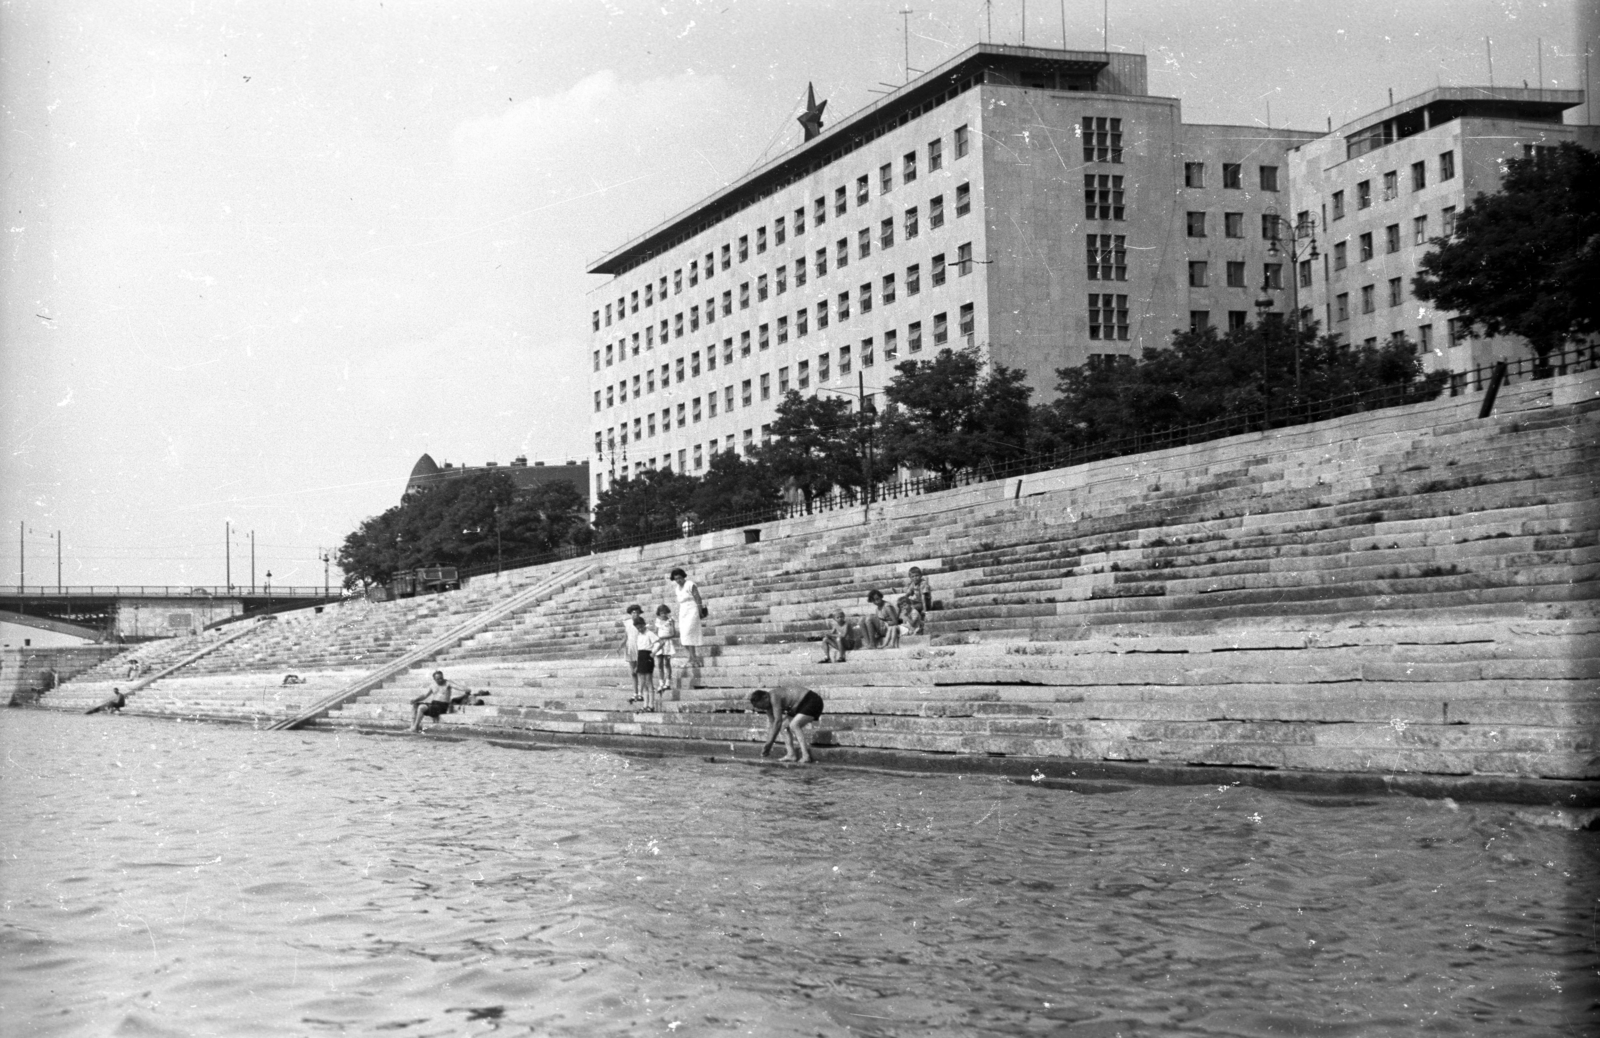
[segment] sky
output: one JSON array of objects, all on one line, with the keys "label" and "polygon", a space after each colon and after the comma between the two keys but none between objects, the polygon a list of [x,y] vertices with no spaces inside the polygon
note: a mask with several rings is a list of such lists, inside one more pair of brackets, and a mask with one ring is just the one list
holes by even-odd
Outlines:
[{"label": "sky", "polygon": [[1056,46],[1078,49],[1110,48],[1147,53],[1151,93],[1182,98],[1185,121],[1325,128],[1441,83],[1487,83],[1521,84],[1552,86],[1582,88],[1572,0],[1275,0],[1271,2],[936,0],[861,0],[480,0],[476,2],[0,0],[0,195],[7,236],[0,278],[0,584],[55,584],[77,584],[222,584],[230,552],[234,583],[247,583],[252,531],[258,582],[270,569],[274,585],[322,583],[321,549],[335,549],[361,521],[397,503],[412,465],[426,451],[442,464],[581,459],[588,446],[588,313],[602,279],[584,271],[599,256],[801,142],[796,117],[810,81],[833,123],[905,79],[904,56],[924,70],[984,39]]}]

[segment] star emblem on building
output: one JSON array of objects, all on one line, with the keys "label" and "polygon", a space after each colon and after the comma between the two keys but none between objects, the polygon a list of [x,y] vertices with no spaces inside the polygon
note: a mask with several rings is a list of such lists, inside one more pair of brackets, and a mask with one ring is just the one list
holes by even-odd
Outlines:
[{"label": "star emblem on building", "polygon": [[797,119],[804,131],[804,140],[808,141],[819,135],[822,129],[822,117],[827,101],[817,102],[814,93],[813,84],[808,83],[806,109]]}]

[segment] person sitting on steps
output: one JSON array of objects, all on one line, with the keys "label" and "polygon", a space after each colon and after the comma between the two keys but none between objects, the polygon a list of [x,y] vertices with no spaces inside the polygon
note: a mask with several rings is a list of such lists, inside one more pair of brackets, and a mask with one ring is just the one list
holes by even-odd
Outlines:
[{"label": "person sitting on steps", "polygon": [[120,688],[114,687],[110,699],[84,712],[91,715],[103,712],[114,714],[120,713],[120,709],[126,704],[126,697],[120,692]]},{"label": "person sitting on steps", "polygon": [[931,606],[931,585],[919,567],[911,567],[908,576],[908,585],[904,594],[898,599],[896,606],[905,624],[908,634],[923,634],[925,618]]},{"label": "person sitting on steps", "polygon": [[843,610],[836,610],[829,619],[829,623],[823,638],[825,656],[820,662],[825,664],[835,662],[842,663],[846,661],[846,653],[859,647],[859,641]]},{"label": "person sitting on steps", "polygon": [[435,671],[432,676],[432,682],[423,694],[411,700],[413,708],[413,717],[410,731],[417,733],[422,730],[422,721],[424,717],[438,718],[449,711],[452,700],[455,696],[455,689],[445,678],[442,671]]},{"label": "person sitting on steps", "polygon": [[887,602],[881,592],[875,589],[867,595],[868,603],[875,608],[875,613],[866,617],[869,643],[874,649],[898,648],[901,629],[900,617],[894,606]]}]

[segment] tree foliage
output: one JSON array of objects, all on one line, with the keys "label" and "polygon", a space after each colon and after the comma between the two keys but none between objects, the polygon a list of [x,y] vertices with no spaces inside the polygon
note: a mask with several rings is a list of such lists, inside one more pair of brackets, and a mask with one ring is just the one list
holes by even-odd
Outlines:
[{"label": "tree foliage", "polygon": [[[1030,448],[1040,453],[1227,419],[1265,417],[1269,403],[1273,413],[1300,413],[1326,401],[1383,386],[1407,386],[1417,381],[1421,368],[1412,343],[1393,339],[1377,347],[1352,347],[1331,336],[1319,336],[1314,325],[1296,329],[1280,321],[1266,321],[1219,334],[1214,328],[1176,334],[1169,348],[1146,349],[1141,358],[1058,370],[1058,399],[1034,409]],[[1443,375],[1428,380],[1435,388]]]},{"label": "tree foliage", "polygon": [[942,350],[930,361],[907,360],[896,367],[897,374],[884,391],[890,404],[882,420],[883,453],[886,463],[933,472],[946,479],[961,471],[993,468],[1026,454],[1031,388],[1025,385],[1025,372],[1000,365],[985,366],[974,348],[958,351]]},{"label": "tree foliage", "polygon": [[1492,335],[1511,334],[1525,337],[1540,358],[1570,339],[1600,332],[1600,154],[1566,141],[1551,152],[1508,162],[1501,189],[1492,195],[1480,194],[1458,215],[1453,236],[1434,240],[1435,248],[1422,259],[1412,285],[1417,297],[1458,313]]},{"label": "tree foliage", "polygon": [[791,486],[802,495],[808,511],[816,498],[826,495],[836,487],[859,487],[863,481],[860,422],[847,399],[839,397],[805,397],[791,389],[779,404],[771,429],[772,439],[759,450],[759,458],[780,485]]},{"label": "tree foliage", "polygon": [[400,504],[366,520],[346,538],[337,558],[347,587],[388,582],[395,573],[424,566],[439,565],[465,567],[495,563],[497,556],[508,559],[547,553],[565,545],[581,545],[587,542],[586,505],[582,492],[567,481],[553,481],[518,493],[508,472],[485,471],[434,482],[412,493]]}]

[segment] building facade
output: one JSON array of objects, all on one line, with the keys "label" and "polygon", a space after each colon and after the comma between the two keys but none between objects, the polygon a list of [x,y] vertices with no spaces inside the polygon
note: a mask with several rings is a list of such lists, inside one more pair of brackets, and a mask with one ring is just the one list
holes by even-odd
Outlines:
[{"label": "building facade", "polygon": [[589,465],[588,460],[552,465],[537,460],[530,465],[526,456],[518,456],[505,466],[492,461],[477,467],[446,462],[441,466],[425,452],[415,464],[409,476],[402,496],[403,500],[422,488],[449,479],[486,471],[505,471],[518,492],[527,491],[551,482],[562,481],[569,482],[583,494],[589,485]]},{"label": "building facade", "polygon": [[1288,160],[1297,236],[1319,240],[1317,259],[1299,258],[1294,285],[1302,318],[1318,320],[1326,331],[1358,345],[1404,336],[1416,344],[1428,370],[1466,371],[1504,358],[1528,356],[1528,345],[1517,337],[1490,338],[1478,336],[1466,321],[1415,298],[1410,283],[1434,239],[1453,234],[1455,217],[1474,197],[1498,191],[1508,159],[1533,157],[1568,140],[1595,147],[1595,126],[1563,125],[1563,113],[1583,103],[1582,91],[1493,87],[1439,87],[1371,113],[1295,150]]},{"label": "building facade", "polygon": [[1053,395],[1057,369],[1166,344],[1174,330],[1204,322],[1244,322],[1264,282],[1281,280],[1269,237],[1287,203],[1286,150],[1318,135],[1313,132],[1183,124],[1178,100],[1147,95],[1144,55],[977,45],[597,261],[589,271],[611,279],[592,293],[591,348],[595,495],[616,478],[663,466],[696,475],[718,451],[747,451],[766,438],[779,402],[789,390],[874,399],[904,360],[926,358],[944,348],[975,347],[988,361],[1025,370],[1038,400]]}]

